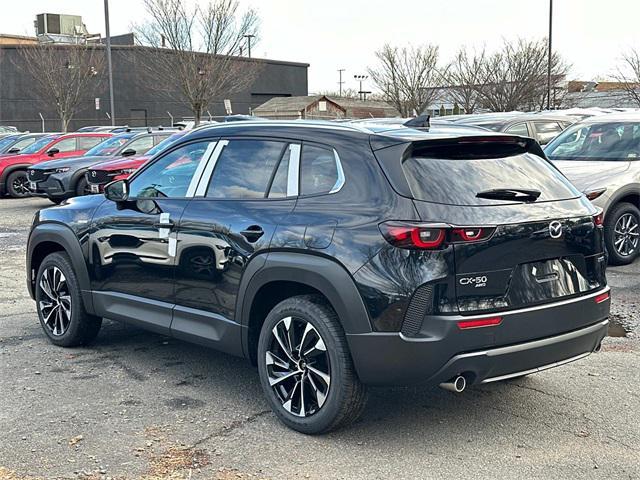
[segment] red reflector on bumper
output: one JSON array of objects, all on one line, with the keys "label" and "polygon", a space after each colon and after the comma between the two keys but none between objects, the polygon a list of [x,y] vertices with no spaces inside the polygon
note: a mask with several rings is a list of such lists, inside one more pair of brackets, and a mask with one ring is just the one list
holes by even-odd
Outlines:
[{"label": "red reflector on bumper", "polygon": [[609,292],[606,292],[595,297],[595,302],[598,304],[605,302],[605,301],[609,300],[610,296]]},{"label": "red reflector on bumper", "polygon": [[460,329],[468,329],[477,328],[500,325],[502,322],[502,317],[491,317],[489,318],[478,319],[472,320],[458,321],[457,324]]}]

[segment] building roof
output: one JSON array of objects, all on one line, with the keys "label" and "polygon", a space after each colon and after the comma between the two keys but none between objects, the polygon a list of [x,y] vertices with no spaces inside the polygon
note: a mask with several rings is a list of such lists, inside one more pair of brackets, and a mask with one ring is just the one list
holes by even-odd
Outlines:
[{"label": "building roof", "polygon": [[362,100],[350,98],[319,95],[312,95],[308,96],[280,97],[274,97],[253,110],[256,115],[265,114],[267,112],[300,112],[320,100],[324,99],[334,104],[346,111],[346,116],[352,118],[393,117],[398,116],[399,112],[387,102],[375,100]]},{"label": "building roof", "polygon": [[317,95],[313,96],[303,96],[281,97],[274,97],[252,110],[258,115],[262,112],[270,112],[275,111],[282,112],[286,111],[293,112],[300,112],[316,101],[322,98],[322,95]]}]

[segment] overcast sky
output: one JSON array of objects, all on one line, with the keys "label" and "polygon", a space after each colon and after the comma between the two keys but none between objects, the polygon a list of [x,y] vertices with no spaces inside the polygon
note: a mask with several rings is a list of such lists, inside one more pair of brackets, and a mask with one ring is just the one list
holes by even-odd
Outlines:
[{"label": "overcast sky", "polygon": [[[440,46],[442,59],[447,59],[462,45],[491,49],[498,47],[504,39],[545,37],[548,30],[548,0],[240,0],[242,6],[252,6],[258,10],[262,21],[259,44],[253,48],[253,56],[309,63],[309,92],[337,89],[338,69],[345,68],[345,87],[358,87],[352,75],[362,73],[375,61],[374,51],[386,42],[401,45],[411,43],[433,43]],[[633,46],[640,48],[640,0],[554,0],[554,46],[572,66],[570,78],[575,79],[591,79],[612,73],[623,50]],[[37,13],[64,13],[81,15],[91,33],[104,33],[103,0],[29,0],[21,2],[4,2],[0,19],[0,33],[33,34],[33,21]],[[142,0],[110,0],[111,31],[113,35],[128,32],[132,21],[138,22],[144,19],[145,12]]]}]

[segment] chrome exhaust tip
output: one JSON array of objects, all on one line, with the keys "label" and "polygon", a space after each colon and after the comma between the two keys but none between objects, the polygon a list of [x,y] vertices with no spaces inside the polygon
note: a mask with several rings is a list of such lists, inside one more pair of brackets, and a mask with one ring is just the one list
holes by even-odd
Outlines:
[{"label": "chrome exhaust tip", "polygon": [[595,348],[593,351],[595,353],[596,353],[600,352],[602,347],[602,343],[600,342]]},{"label": "chrome exhaust tip", "polygon": [[460,375],[454,378],[447,382],[440,383],[439,386],[444,389],[456,393],[460,393],[464,391],[466,387],[466,380],[464,376]]}]

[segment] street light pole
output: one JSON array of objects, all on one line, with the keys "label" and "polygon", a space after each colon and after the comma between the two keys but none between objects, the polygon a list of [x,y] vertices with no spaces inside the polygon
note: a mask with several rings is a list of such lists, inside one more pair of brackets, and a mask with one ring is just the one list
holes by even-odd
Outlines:
[{"label": "street light pole", "polygon": [[106,39],[107,62],[108,70],[109,93],[110,103],[110,111],[111,125],[115,127],[115,114],[114,101],[113,78],[112,66],[111,47],[110,29],[109,20],[108,0],[104,0],[105,29]]},{"label": "street light pole", "polygon": [[549,0],[549,22],[548,45],[548,54],[547,77],[547,110],[550,110],[551,100],[551,80],[552,58],[552,29],[553,7],[553,0]]},{"label": "street light pole", "polygon": [[245,34],[247,35],[243,35],[246,39],[247,37],[248,47],[248,57],[251,58],[251,39],[255,37],[255,35],[251,34]]}]

